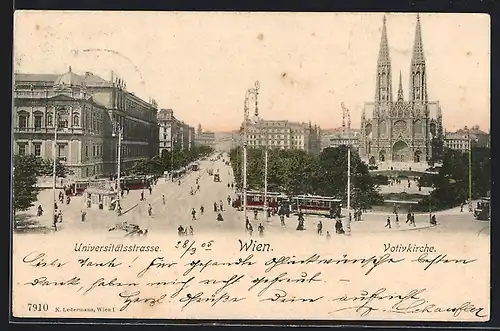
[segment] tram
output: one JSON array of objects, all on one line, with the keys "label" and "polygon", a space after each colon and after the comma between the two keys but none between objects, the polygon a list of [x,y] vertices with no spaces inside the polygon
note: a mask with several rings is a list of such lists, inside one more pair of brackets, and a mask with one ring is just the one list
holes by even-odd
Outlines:
[{"label": "tram", "polygon": [[[252,209],[263,210],[264,208],[265,194],[260,191],[247,191],[247,208]],[[281,203],[289,200],[288,196],[284,194],[275,192],[267,192],[267,202],[268,208],[277,208]],[[233,202],[232,206],[235,208],[240,208],[243,204],[243,193],[239,191],[237,199]]]},{"label": "tram", "polygon": [[476,220],[491,220],[491,198],[489,197],[484,197],[479,201],[478,201],[475,209],[474,210],[474,216]]},{"label": "tram", "polygon": [[142,189],[146,189],[150,187],[150,180],[145,176],[127,176],[120,179],[121,183],[121,189],[124,190],[128,189],[133,190]]},{"label": "tram", "polygon": [[68,195],[77,196],[83,195],[85,191],[88,187],[89,185],[89,181],[87,180],[77,180],[73,182],[68,186],[65,193]]},{"label": "tram", "polygon": [[199,169],[199,163],[195,162],[189,165],[191,166],[189,167],[191,171],[198,171]]},{"label": "tram", "polygon": [[300,195],[292,198],[292,212],[298,213],[299,211],[305,214],[325,216],[330,216],[334,214],[340,208],[341,204],[341,199],[333,197],[328,197],[308,195]]}]

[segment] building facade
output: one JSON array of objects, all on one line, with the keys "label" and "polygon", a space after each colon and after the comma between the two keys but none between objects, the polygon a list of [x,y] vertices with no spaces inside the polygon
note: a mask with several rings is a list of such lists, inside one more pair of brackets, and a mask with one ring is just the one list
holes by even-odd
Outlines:
[{"label": "building facade", "polygon": [[175,117],[173,109],[161,109],[158,113],[157,119],[159,126],[159,152],[160,156],[165,151],[169,152],[173,150],[177,151],[180,150],[191,150],[195,145],[195,129]]},{"label": "building facade", "polygon": [[454,132],[447,133],[445,135],[444,143],[444,147],[451,149],[456,150],[463,152],[465,152],[469,151],[470,146],[471,142],[468,135],[466,134],[461,134]]},{"label": "building facade", "polygon": [[490,135],[484,131],[480,130],[478,126],[474,126],[470,128],[465,127],[454,132],[445,132],[444,146],[450,149],[457,150],[464,152],[469,151],[470,147],[485,147],[490,148]]},{"label": "building facade", "polygon": [[14,131],[14,153],[19,154],[33,154],[44,159],[53,159],[53,144],[57,127],[56,155],[74,174],[74,178],[86,178],[108,176],[117,173],[117,155],[118,149],[117,128],[121,127],[123,131],[121,165],[123,170],[132,167],[135,162],[141,159],[156,156],[158,149],[158,126],[156,120],[157,105],[154,100],[147,102],[127,91],[125,82],[112,75],[110,81],[89,72],[79,75],[73,72],[70,67],[68,72],[62,75],[42,74],[15,74],[13,123]]},{"label": "building facade", "polygon": [[[321,138],[320,129],[317,125],[295,122],[284,120],[279,121],[275,120],[266,120],[260,119],[256,122],[250,121],[247,122],[247,146],[250,148],[259,148],[264,147],[282,149],[298,149],[317,154],[321,151]],[[240,131],[240,135],[244,135],[243,126]]]},{"label": "building facade", "polygon": [[213,132],[206,131],[204,132],[198,133],[196,137],[196,146],[208,146],[214,148],[216,143],[215,133]]},{"label": "building facade", "polygon": [[333,133],[326,135],[322,136],[322,149],[329,147],[336,148],[345,145],[351,146],[356,149],[359,149],[359,130],[352,130],[349,132],[341,132]]},{"label": "building facade", "polygon": [[383,21],[382,34],[377,65],[375,97],[374,102],[366,103],[361,116],[360,155],[363,159],[380,162],[409,162],[424,163],[432,156],[431,145],[432,139],[444,139],[443,132],[441,107],[437,101],[428,101],[426,60],[424,55],[420,19],[417,14],[416,29],[410,68],[409,99],[405,102],[401,76],[400,72],[399,79],[399,85],[396,101],[393,101],[392,84],[392,70],[389,49],[385,16]]}]

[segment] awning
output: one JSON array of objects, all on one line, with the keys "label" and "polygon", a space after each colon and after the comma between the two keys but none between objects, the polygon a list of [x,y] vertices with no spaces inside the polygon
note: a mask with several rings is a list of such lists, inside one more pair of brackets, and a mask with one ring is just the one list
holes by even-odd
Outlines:
[{"label": "awning", "polygon": [[110,190],[106,190],[94,188],[89,188],[85,191],[90,194],[95,194],[109,196],[115,196],[118,194],[115,192]]}]

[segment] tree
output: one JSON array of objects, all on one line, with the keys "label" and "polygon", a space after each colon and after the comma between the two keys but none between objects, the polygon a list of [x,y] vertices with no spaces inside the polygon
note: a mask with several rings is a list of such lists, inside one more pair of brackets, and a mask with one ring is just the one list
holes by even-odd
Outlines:
[{"label": "tree", "polygon": [[[39,172],[41,176],[52,176],[53,174],[53,160],[51,159],[38,159],[39,167]],[[64,178],[74,173],[67,166],[60,161],[60,159],[57,159],[56,164],[56,176],[59,178]]]},{"label": "tree", "polygon": [[33,155],[14,155],[14,172],[13,185],[14,207],[14,213],[17,211],[21,211],[29,209],[37,199],[39,189],[37,186],[37,178],[40,174],[40,160]]},{"label": "tree", "polygon": [[[434,189],[429,197],[422,200],[418,208],[421,210],[428,210],[429,202],[435,209],[442,209],[454,207],[467,200],[469,193],[469,157],[468,152],[464,153],[456,150],[447,149],[443,157],[443,164],[438,174],[430,178]],[[473,147],[471,151],[472,173],[472,198],[479,198],[487,195],[491,188],[491,152],[489,148],[483,147]]]},{"label": "tree", "polygon": [[[335,148],[327,148],[323,150],[319,157],[301,150],[291,150],[269,149],[268,154],[268,191],[279,191],[289,195],[308,194],[339,197],[345,200],[347,183],[347,146]],[[361,161],[357,152],[353,151],[351,161],[353,196],[353,203],[367,210],[372,203],[378,203],[382,199],[373,180],[368,171],[367,165]],[[247,176],[249,189],[263,190],[264,184],[264,150],[251,148],[247,153]],[[230,160],[238,187],[242,187],[242,176],[241,172],[243,159],[243,151],[239,147],[230,151]]]}]

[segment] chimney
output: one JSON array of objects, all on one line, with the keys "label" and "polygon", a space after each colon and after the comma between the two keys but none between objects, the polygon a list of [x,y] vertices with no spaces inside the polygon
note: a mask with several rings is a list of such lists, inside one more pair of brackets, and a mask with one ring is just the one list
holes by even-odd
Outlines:
[{"label": "chimney", "polygon": [[88,71],[86,73],[85,71],[85,76],[89,76],[93,75],[93,73]]}]

